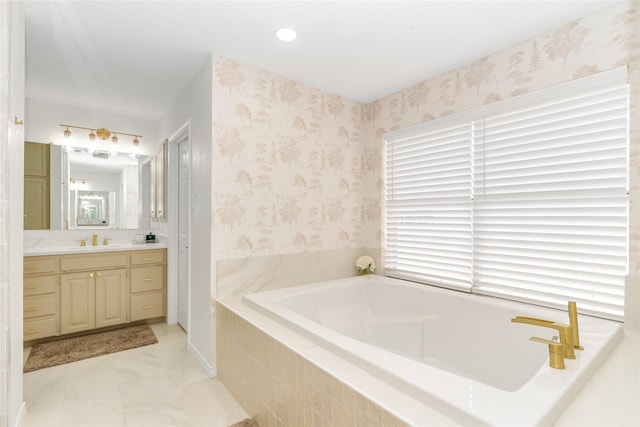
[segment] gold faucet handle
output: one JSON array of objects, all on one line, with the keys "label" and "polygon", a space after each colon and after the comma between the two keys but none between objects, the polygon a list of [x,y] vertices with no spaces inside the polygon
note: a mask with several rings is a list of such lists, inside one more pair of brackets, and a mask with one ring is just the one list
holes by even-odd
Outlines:
[{"label": "gold faucet handle", "polygon": [[107,238],[105,237],[103,241],[103,245],[107,246],[108,245],[108,241],[113,239],[111,238]]},{"label": "gold faucet handle", "polygon": [[565,344],[559,342],[537,337],[531,337],[530,340],[538,343],[548,344],[549,354],[549,364],[552,368],[557,369],[565,369],[564,356],[564,348]]},{"label": "gold faucet handle", "polygon": [[78,241],[80,242],[80,246],[82,247],[86,246],[86,240],[84,239],[79,239]]},{"label": "gold faucet handle", "polygon": [[575,301],[568,301],[568,310],[570,322],[572,329],[574,348],[580,350],[585,350],[580,344],[578,321],[577,305]]}]

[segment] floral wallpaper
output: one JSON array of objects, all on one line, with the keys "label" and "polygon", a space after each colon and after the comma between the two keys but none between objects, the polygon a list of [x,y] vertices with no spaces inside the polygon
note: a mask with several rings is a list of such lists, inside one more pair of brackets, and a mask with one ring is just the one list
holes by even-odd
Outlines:
[{"label": "floral wallpaper", "polygon": [[367,218],[361,197],[364,177],[362,104],[259,70],[222,58],[215,58],[213,76],[213,132],[212,163],[214,179],[213,187],[212,226],[215,235],[214,258],[227,258],[356,247],[362,246],[362,230],[367,227]]},{"label": "floral wallpaper", "polygon": [[[364,105],[222,58],[214,59],[213,82],[213,211],[214,259],[347,248],[380,248],[382,240],[381,221],[383,184],[382,141],[385,132],[469,109],[629,63],[632,95],[632,166],[638,168],[639,124],[638,104],[640,81],[640,22],[637,2],[628,1],[559,28],[369,104]],[[632,259],[637,259],[638,227],[632,225]],[[631,209],[632,217],[638,217],[637,200],[633,196]]]}]

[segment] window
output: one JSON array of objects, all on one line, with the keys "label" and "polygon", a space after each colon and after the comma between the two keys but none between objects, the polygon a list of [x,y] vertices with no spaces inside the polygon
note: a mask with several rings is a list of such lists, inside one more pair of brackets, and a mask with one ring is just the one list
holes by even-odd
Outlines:
[{"label": "window", "polygon": [[565,308],[567,300],[576,300],[581,311],[616,319],[622,319],[624,304],[624,282],[627,271],[628,243],[628,91],[625,69],[617,69],[555,87],[390,133],[385,136],[385,265],[388,275],[463,290]]}]

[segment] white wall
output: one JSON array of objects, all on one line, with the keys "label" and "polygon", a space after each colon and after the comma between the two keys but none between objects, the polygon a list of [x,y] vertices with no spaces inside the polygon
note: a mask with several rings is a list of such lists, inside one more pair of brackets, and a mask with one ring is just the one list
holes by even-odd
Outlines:
[{"label": "white wall", "polygon": [[[212,274],[211,249],[211,198],[212,166],[211,155],[212,133],[212,61],[210,58],[202,67],[196,76],[167,114],[161,121],[160,134],[162,138],[169,138],[186,123],[190,121],[191,131],[191,177],[192,193],[195,197],[191,217],[191,275],[190,304],[188,340],[190,349],[209,372],[213,372],[211,345],[212,336],[211,323],[212,312],[210,299]],[[176,151],[169,149],[169,186],[168,213],[169,235],[175,235],[177,226],[176,220],[178,203],[175,190],[171,184],[177,172],[177,164]],[[175,289],[177,285],[176,251],[170,246],[168,274],[169,287]]]},{"label": "white wall", "polygon": [[0,215],[0,406],[0,426],[18,426],[23,412],[22,371],[22,265],[22,232],[23,226],[22,209],[18,208],[23,206],[24,126],[15,122],[24,119],[24,100],[25,66],[24,37],[25,27],[23,6],[21,2],[0,2]]}]

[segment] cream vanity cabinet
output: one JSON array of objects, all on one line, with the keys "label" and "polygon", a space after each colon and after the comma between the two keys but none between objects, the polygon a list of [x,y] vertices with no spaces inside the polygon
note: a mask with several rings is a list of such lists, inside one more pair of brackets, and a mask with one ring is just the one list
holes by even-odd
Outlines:
[{"label": "cream vanity cabinet", "polygon": [[141,320],[162,317],[166,312],[166,249],[156,249],[63,255],[40,257],[25,257],[24,296],[24,341],[56,335],[73,333],[106,327]]},{"label": "cream vanity cabinet", "polygon": [[87,254],[61,257],[60,297],[60,327],[63,334],[76,332],[124,323],[128,322],[127,311],[127,303],[128,291],[127,280],[128,252],[112,252],[111,253]]},{"label": "cream vanity cabinet", "polygon": [[158,317],[165,315],[166,297],[165,287],[166,270],[165,251],[141,251],[131,254],[131,268],[130,311],[132,321]]},{"label": "cream vanity cabinet", "polygon": [[25,257],[23,267],[24,271],[23,288],[23,339],[27,341],[52,336],[59,335],[59,296],[58,277],[59,267],[58,256],[42,256],[40,257]]}]

